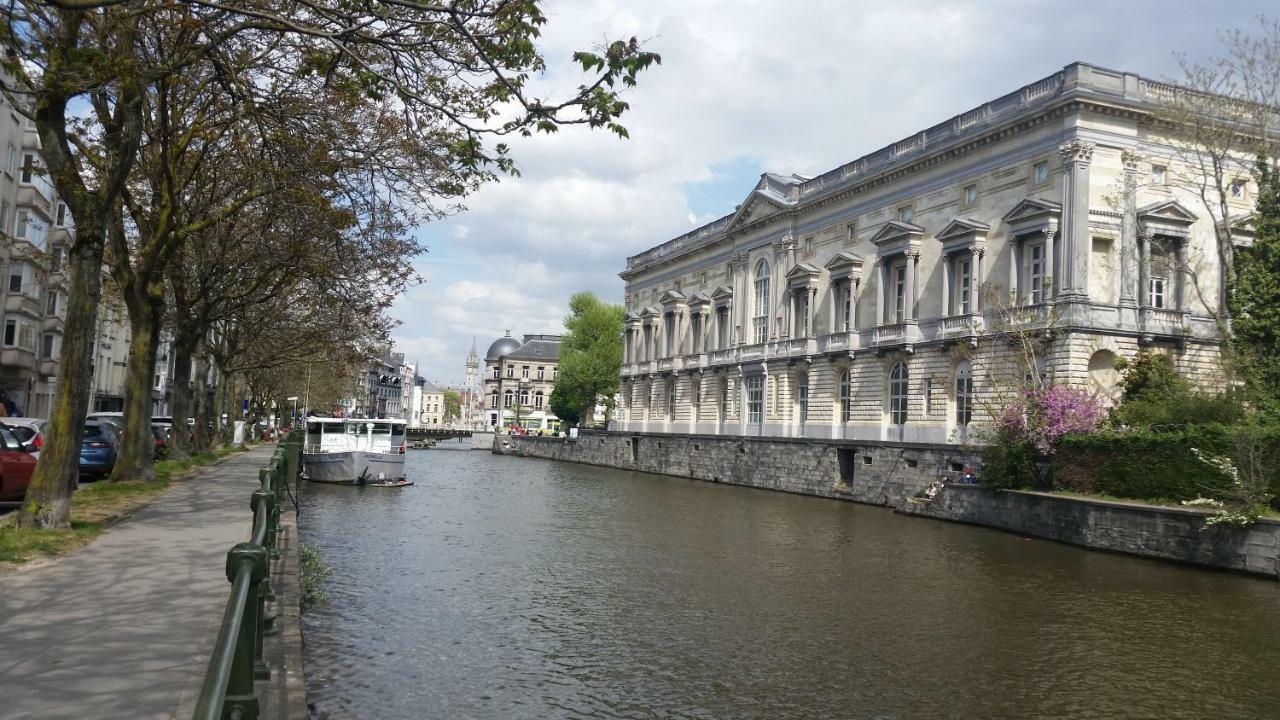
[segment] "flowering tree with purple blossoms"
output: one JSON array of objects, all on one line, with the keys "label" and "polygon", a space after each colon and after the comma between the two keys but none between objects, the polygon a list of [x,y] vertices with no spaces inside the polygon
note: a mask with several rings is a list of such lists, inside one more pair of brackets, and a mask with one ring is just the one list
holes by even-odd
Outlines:
[{"label": "flowering tree with purple blossoms", "polygon": [[1106,407],[1102,398],[1088,390],[1059,385],[1025,389],[1012,401],[1003,406],[997,415],[995,424],[998,432],[1006,438],[1028,442],[1041,456],[1050,456],[1054,453],[1058,440],[1067,434],[1093,432],[1099,428],[1106,416]]}]

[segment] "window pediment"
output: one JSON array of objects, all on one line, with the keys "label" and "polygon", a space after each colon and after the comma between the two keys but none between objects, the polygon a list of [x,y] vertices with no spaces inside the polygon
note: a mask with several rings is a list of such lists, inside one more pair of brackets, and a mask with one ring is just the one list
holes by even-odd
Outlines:
[{"label": "window pediment", "polygon": [[727,286],[721,285],[714,290],[711,296],[712,302],[721,303],[731,301],[733,297],[733,290]]},{"label": "window pediment", "polygon": [[1185,238],[1190,236],[1190,226],[1198,220],[1198,216],[1177,201],[1166,201],[1144,207],[1138,210],[1139,225],[1144,232],[1151,235],[1166,235]]},{"label": "window pediment", "polygon": [[816,286],[821,273],[819,269],[807,263],[800,262],[795,265],[791,270],[786,273],[785,278],[789,287]]},{"label": "window pediment", "polygon": [[972,218],[957,218],[948,223],[935,238],[943,244],[944,254],[962,250],[981,251],[985,250],[986,233],[991,229],[988,224]]},{"label": "window pediment", "polygon": [[704,294],[700,293],[696,293],[689,298],[689,306],[692,308],[697,308],[711,304],[711,298]]},{"label": "window pediment", "polygon": [[687,297],[682,293],[672,290],[668,290],[661,295],[659,303],[665,306],[670,306],[683,304]]},{"label": "window pediment", "polygon": [[903,252],[918,251],[924,228],[914,224],[891,219],[880,228],[871,239],[871,242],[877,246],[879,254],[883,256]]},{"label": "window pediment", "polygon": [[658,309],[652,306],[647,306],[640,311],[639,316],[642,320],[655,319],[661,315]]},{"label": "window pediment", "polygon": [[1062,209],[1060,204],[1052,201],[1029,197],[1020,201],[1007,213],[1002,217],[1002,221],[1013,229],[1015,234],[1028,231],[1047,228],[1056,230]]},{"label": "window pediment", "polygon": [[835,254],[825,265],[833,281],[849,278],[860,281],[863,267],[863,260],[860,256],[842,251]]},{"label": "window pediment", "polygon": [[1229,219],[1231,230],[1232,242],[1235,247],[1250,247],[1254,244],[1255,236],[1255,214],[1242,214],[1233,216]]}]

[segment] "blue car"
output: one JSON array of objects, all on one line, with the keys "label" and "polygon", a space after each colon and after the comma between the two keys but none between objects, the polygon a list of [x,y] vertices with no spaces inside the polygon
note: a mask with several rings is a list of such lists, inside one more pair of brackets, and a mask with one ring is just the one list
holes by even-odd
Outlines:
[{"label": "blue car", "polygon": [[80,474],[84,479],[105,477],[111,473],[116,460],[119,443],[119,436],[114,426],[109,423],[96,420],[86,420],[80,452],[80,461],[79,466]]}]

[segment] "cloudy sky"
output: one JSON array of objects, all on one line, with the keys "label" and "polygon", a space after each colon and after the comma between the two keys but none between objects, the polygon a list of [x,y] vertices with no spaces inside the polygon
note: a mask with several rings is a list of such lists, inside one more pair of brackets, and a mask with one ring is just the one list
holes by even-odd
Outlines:
[{"label": "cloudy sky", "polygon": [[637,36],[663,57],[662,65],[641,75],[640,86],[627,96],[633,110],[623,118],[632,139],[577,128],[512,143],[523,175],[486,187],[467,200],[468,211],[419,230],[431,251],[416,262],[425,283],[409,291],[396,305],[396,345],[432,382],[460,383],[473,336],[481,353],[502,333],[560,332],[568,295],[583,289],[620,303],[625,258],[732,211],[764,171],[817,175],[1081,60],[1165,80],[1179,77],[1176,52],[1200,60],[1222,53],[1218,31],[1251,27],[1274,1],[1201,2],[1192,0],[1073,2],[994,0],[942,2],[808,0],[786,3],[769,0],[550,0],[542,49],[549,65],[545,83],[569,92],[583,79],[570,62],[571,53],[611,38]]}]

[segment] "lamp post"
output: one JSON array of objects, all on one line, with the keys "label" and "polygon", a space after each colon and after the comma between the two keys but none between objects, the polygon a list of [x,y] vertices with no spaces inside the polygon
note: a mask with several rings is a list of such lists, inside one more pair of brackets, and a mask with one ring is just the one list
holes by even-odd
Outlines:
[{"label": "lamp post", "polygon": [[299,396],[290,396],[286,398],[286,401],[293,401],[293,408],[292,417],[294,422],[296,422],[298,417],[298,404]]}]

